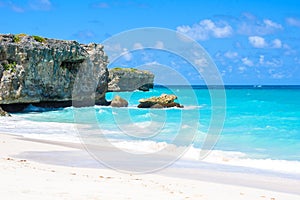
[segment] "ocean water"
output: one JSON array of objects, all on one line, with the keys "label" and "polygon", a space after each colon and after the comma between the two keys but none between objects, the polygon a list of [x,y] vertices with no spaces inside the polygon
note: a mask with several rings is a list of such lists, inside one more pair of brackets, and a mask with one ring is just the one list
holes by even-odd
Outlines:
[{"label": "ocean water", "polygon": [[[22,135],[26,137],[69,142],[84,142],[103,137],[117,148],[133,153],[156,153],[168,146],[172,146],[172,151],[184,148],[185,155],[179,154],[183,160],[196,162],[200,160],[205,162],[222,164],[232,166],[240,166],[280,172],[300,174],[300,87],[294,86],[226,86],[226,116],[223,128],[215,144],[208,155],[200,159],[199,154],[207,137],[213,111],[210,91],[205,87],[187,87],[179,86],[165,87],[157,86],[152,90],[145,92],[137,91],[131,92],[107,93],[107,99],[112,99],[114,95],[119,95],[128,100],[129,108],[114,108],[102,106],[96,106],[88,108],[78,108],[44,109],[31,106],[21,113],[14,114],[12,118],[3,119],[0,127],[0,131],[9,133]],[[168,94],[175,93],[178,97],[177,102],[185,105],[183,109],[176,108],[162,109],[140,109],[136,108],[139,99],[159,95],[164,93]],[[210,90],[221,90],[216,87]]]}]

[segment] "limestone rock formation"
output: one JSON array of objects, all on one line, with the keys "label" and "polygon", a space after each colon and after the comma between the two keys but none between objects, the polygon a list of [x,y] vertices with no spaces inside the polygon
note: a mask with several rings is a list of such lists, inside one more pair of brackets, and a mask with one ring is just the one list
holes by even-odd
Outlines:
[{"label": "limestone rock formation", "polygon": [[128,102],[124,99],[117,95],[112,99],[112,100],[110,104],[110,106],[115,107],[126,107],[128,106]]},{"label": "limestone rock formation", "polygon": [[2,34],[0,37],[0,105],[4,110],[15,111],[14,109],[20,109],[29,104],[37,104],[42,105],[53,104],[71,106],[73,100],[77,102],[94,100],[97,104],[106,105],[105,94],[107,90],[108,76],[107,64],[108,60],[103,50],[103,46],[99,44],[82,45],[75,41],[70,41],[50,39],[22,34],[15,35],[11,34]]},{"label": "limestone rock formation", "polygon": [[136,90],[149,91],[150,88],[153,88],[154,76],[154,74],[148,71],[144,70],[139,70],[131,68],[114,68],[110,70],[109,71],[109,76],[108,91],[116,92],[125,91],[132,91]]},{"label": "limestone rock formation", "polygon": [[137,106],[140,108],[161,108],[176,107],[183,108],[183,106],[178,103],[177,103],[173,101],[177,99],[177,96],[173,95],[163,94],[161,96],[157,97],[153,97],[145,99],[140,99],[139,102],[140,104]]}]

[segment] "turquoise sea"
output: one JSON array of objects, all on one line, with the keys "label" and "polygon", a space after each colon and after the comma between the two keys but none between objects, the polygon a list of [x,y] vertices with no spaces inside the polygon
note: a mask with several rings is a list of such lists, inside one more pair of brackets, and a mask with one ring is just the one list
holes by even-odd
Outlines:
[{"label": "turquoise sea", "polygon": [[[186,148],[186,153],[182,159],[197,162],[199,158],[199,152],[207,136],[213,110],[218,108],[211,108],[211,98],[208,88],[201,86],[186,87],[182,86],[172,86],[168,87],[156,86],[148,92],[135,91],[131,92],[107,93],[106,99],[111,99],[115,95],[119,95],[129,101],[129,108],[114,108],[102,106],[96,106],[89,108],[76,108],[44,109],[31,106],[24,112],[14,114],[12,119],[6,119],[0,126],[0,131],[22,135],[26,137],[69,142],[78,142],[84,129],[78,129],[74,124],[86,125],[88,131],[93,133],[91,137],[104,137],[117,148],[124,149],[134,152],[154,153],[169,145],[175,148]],[[205,158],[201,158],[202,161],[233,166],[240,166],[286,173],[292,173],[300,174],[300,86],[225,86],[226,100],[226,115],[223,128],[219,137],[211,152]],[[183,109],[176,108],[162,109],[137,109],[138,99],[159,95],[164,93],[168,94],[175,93],[178,97],[178,102],[184,105]],[[87,113],[93,113],[93,116],[87,116]],[[218,87],[210,90],[220,90]],[[96,122],[96,126],[90,120]]]}]

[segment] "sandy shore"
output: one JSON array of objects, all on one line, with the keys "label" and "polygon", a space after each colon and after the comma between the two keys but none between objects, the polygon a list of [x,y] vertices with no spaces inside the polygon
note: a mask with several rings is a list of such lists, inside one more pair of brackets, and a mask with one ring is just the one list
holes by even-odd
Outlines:
[{"label": "sandy shore", "polygon": [[[86,152],[80,149],[62,145],[25,140],[20,137],[10,135],[0,134],[0,199],[26,200],[43,199],[95,199],[118,199],[122,200],[127,199],[195,199],[218,200],[223,199],[238,200],[262,200],[266,199],[271,200],[295,200],[300,199],[300,191],[298,191],[300,182],[296,180],[272,177],[267,179],[258,175],[250,175],[239,173],[234,174],[200,170],[194,173],[191,170],[183,169],[177,174],[176,168],[166,169],[157,173],[136,175],[120,173],[113,170],[107,169],[102,166],[90,168],[82,166],[78,166],[67,157],[60,158],[61,152],[67,152],[74,155],[79,154],[89,156]],[[35,157],[25,156],[23,155],[35,155],[34,152],[39,152]],[[52,157],[47,158],[47,152],[52,152]],[[55,159],[59,161],[51,163],[47,161]],[[58,152],[56,159],[53,152]],[[198,176],[203,178],[194,178]]]}]

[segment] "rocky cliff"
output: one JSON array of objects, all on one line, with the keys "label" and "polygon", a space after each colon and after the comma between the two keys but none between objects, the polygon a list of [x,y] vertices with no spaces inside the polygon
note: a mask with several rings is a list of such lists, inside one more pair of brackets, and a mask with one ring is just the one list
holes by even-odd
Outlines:
[{"label": "rocky cliff", "polygon": [[118,92],[121,91],[133,91],[139,89],[137,90],[147,91],[151,88],[153,88],[154,76],[154,74],[148,71],[144,70],[139,70],[131,68],[114,68],[109,70],[109,76],[108,91]]},{"label": "rocky cliff", "polygon": [[[99,44],[82,45],[75,41],[69,41],[50,39],[22,34],[17,35],[8,34],[4,35],[0,35],[0,105],[4,110],[11,111],[16,111],[21,109],[28,104],[67,106],[72,104],[72,100],[79,101],[94,98],[97,104],[107,104],[105,97],[105,92],[107,91],[108,75],[107,65],[108,60],[103,50],[103,46]],[[85,94],[83,95],[72,95],[75,82],[79,70],[81,70],[81,76],[84,72],[84,77],[79,77],[80,84],[76,84],[76,94]],[[95,79],[99,80],[97,84],[95,87]],[[96,95],[93,94],[96,87]]]}]

